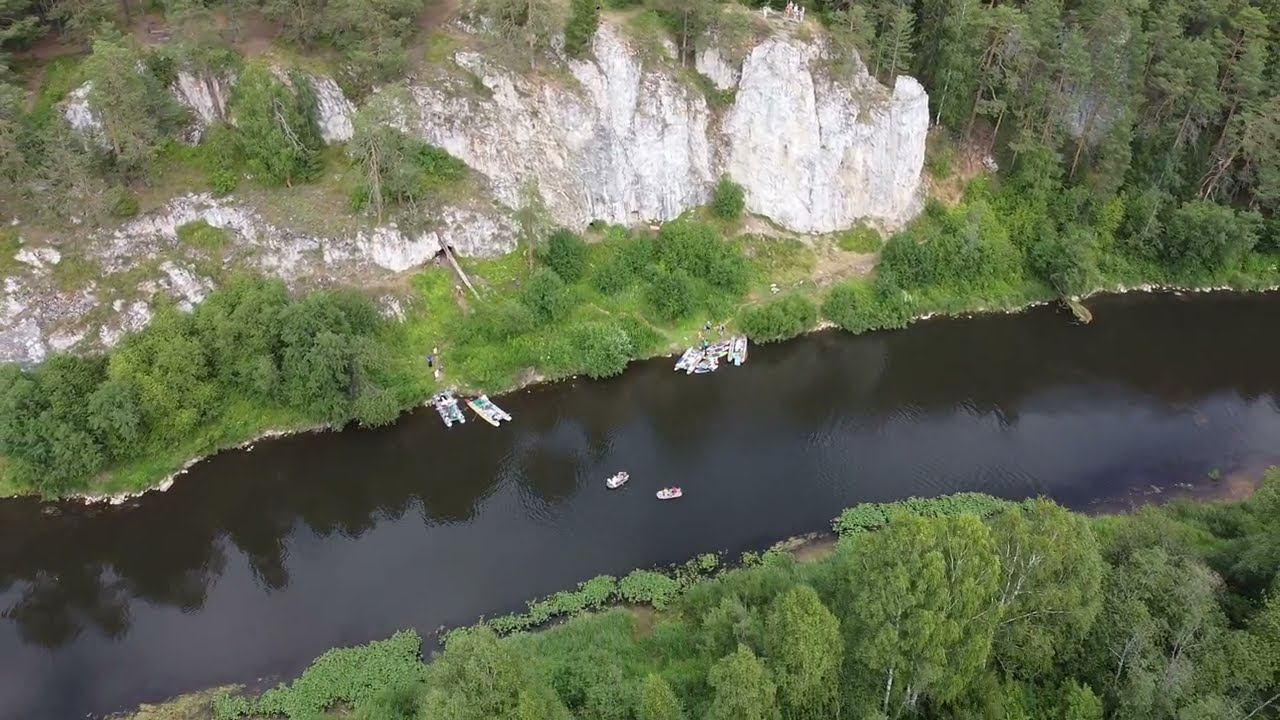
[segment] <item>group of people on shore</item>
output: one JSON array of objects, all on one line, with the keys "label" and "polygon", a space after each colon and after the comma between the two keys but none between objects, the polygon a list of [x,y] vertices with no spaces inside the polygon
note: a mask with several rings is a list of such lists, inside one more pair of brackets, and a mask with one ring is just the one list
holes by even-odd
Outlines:
[{"label": "group of people on shore", "polygon": [[[791,21],[799,23],[804,21],[806,8],[795,2],[789,1],[786,5],[783,12],[785,19]],[[770,16],[772,9],[767,3],[761,9],[762,14],[766,19]]]}]

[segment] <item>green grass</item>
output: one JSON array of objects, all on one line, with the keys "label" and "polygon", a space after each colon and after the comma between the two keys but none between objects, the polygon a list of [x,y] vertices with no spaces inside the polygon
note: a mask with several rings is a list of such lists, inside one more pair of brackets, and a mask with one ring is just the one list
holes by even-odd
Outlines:
[{"label": "green grass", "polygon": [[54,115],[56,105],[83,82],[81,67],[83,56],[62,56],[54,59],[44,65],[44,72],[32,106],[31,119],[34,125],[41,127],[47,124]]},{"label": "green grass", "polygon": [[16,253],[21,249],[20,239],[16,231],[9,229],[2,229],[0,233],[0,275],[8,275],[14,272],[17,267]]},{"label": "green grass", "polygon": [[214,227],[202,219],[179,226],[176,231],[180,243],[208,254],[217,254],[226,246],[228,240],[225,229]]},{"label": "green grass", "polygon": [[836,244],[839,249],[846,252],[863,253],[870,253],[878,251],[883,244],[879,234],[873,229],[864,225],[858,226],[837,236]]}]

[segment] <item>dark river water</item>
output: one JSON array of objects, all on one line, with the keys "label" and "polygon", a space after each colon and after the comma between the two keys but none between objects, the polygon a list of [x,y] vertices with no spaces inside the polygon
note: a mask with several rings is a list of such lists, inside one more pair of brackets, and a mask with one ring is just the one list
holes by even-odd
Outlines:
[{"label": "dark river water", "polygon": [[[1046,495],[1077,509],[1123,506],[1179,493],[1212,492],[1280,461],[1280,295],[1115,296],[1089,302],[1096,322],[1078,327],[1060,310],[1042,307],[1019,315],[930,320],[906,330],[855,337],[830,331],[781,345],[753,348],[747,365],[696,378],[673,374],[669,359],[641,363],[611,382],[562,382],[501,398],[516,422],[499,430],[475,421],[447,432],[433,413],[419,412],[387,429],[297,436],[218,456],[193,468],[166,494],[151,494],[118,509],[0,501],[0,718],[81,718],[215,684],[288,676],[329,647],[384,637],[400,628],[466,624],[597,574],[674,562],[704,551],[737,552],[824,527],[841,508],[862,501],[979,490],[1011,498]],[[605,490],[602,479],[620,468],[630,470],[632,482],[620,491]],[[652,493],[667,483],[685,487],[683,500],[662,504]]]}]

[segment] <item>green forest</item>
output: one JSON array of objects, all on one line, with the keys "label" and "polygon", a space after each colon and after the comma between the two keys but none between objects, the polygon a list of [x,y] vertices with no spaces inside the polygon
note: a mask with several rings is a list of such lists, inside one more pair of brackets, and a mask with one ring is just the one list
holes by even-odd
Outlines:
[{"label": "green forest", "polygon": [[[495,392],[539,379],[616,376],[634,358],[669,352],[709,320],[744,332],[757,342],[784,340],[827,320],[851,332],[904,327],[920,315],[1023,306],[1031,302],[1148,285],[1256,289],[1280,286],[1280,94],[1280,14],[1275,3],[1232,0],[985,3],[974,0],[921,0],[915,3],[809,1],[811,31],[825,34],[833,72],[851,72],[856,58],[885,83],[910,72],[928,89],[934,122],[926,163],[928,177],[961,187],[954,197],[930,199],[919,219],[883,242],[865,227],[837,238],[840,247],[880,253],[870,277],[813,284],[813,254],[798,242],[743,234],[743,189],[722,178],[707,206],[659,229],[595,226],[582,235],[554,227],[532,183],[514,213],[523,250],[507,259],[467,263],[484,296],[460,308],[442,271],[423,271],[408,280],[414,299],[404,322],[384,320],[369,299],[341,290],[294,298],[274,281],[231,276],[191,315],[162,308],[154,324],[102,357],[56,357],[37,369],[0,368],[0,492],[57,494],[145,489],[192,457],[247,440],[266,429],[386,423],[439,388],[422,359],[439,347],[448,386]],[[218,195],[249,186],[286,194],[339,173],[350,203],[334,212],[403,219],[440,194],[469,192],[468,169],[457,159],[394,128],[396,82],[416,63],[438,62],[414,20],[436,7],[433,3],[330,0],[260,3],[0,0],[0,208],[58,229],[139,213],[138,193],[160,190],[175,173]],[[554,62],[554,38],[564,33],[566,54],[585,55],[600,15],[612,13],[640,40],[652,33],[674,42],[682,65],[704,44],[742,42],[758,4],[612,0],[606,5],[548,0],[476,0],[460,12],[486,19],[498,45]],[[268,17],[280,33],[271,41],[310,61],[337,63],[339,83],[362,104],[343,152],[325,151],[317,125],[314,94],[304,73],[279,75],[237,51],[250,17]],[[182,66],[237,71],[228,121],[190,148],[177,141],[186,118],[165,89]],[[55,105],[86,79],[107,139],[102,148],[75,141]],[[163,44],[142,44],[129,31],[141,12],[164,17],[171,34]],[[225,240],[206,225],[179,229],[183,243],[214,250]],[[1002,170],[961,178],[963,157],[990,152]],[[45,62],[31,53],[50,39],[73,52]],[[16,234],[0,229],[2,269]]]},{"label": "green forest", "polygon": [[[976,494],[852,507],[833,523],[839,539],[833,552],[803,562],[780,550],[745,555],[737,568],[719,570],[712,555],[665,573],[639,570],[621,579],[599,577],[529,606],[529,612],[449,632],[444,651],[424,665],[419,658],[421,638],[410,630],[363,647],[333,650],[321,657],[298,679],[255,697],[228,693],[211,702],[215,718],[318,718],[330,711],[370,720],[593,719],[624,720],[807,720],[911,718],[1026,720],[1245,720],[1280,717],[1280,470],[1271,470],[1253,499],[1234,503],[1181,502],[1120,515],[1085,517],[1041,499],[1016,503]],[[548,629],[525,632],[557,617],[562,620]]]}]

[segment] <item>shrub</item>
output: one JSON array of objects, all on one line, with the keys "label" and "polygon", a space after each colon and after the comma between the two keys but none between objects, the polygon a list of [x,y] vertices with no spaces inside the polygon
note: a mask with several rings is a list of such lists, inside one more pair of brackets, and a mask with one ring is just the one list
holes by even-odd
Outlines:
[{"label": "shrub", "polygon": [[118,218],[130,218],[136,216],[139,211],[139,201],[136,195],[125,186],[114,186],[108,190],[106,201],[107,208],[111,215]]},{"label": "shrub", "polygon": [[651,605],[656,609],[665,609],[670,602],[676,598],[679,592],[679,583],[674,579],[660,572],[645,570],[636,570],[624,577],[619,584],[618,591],[623,600],[630,603]]},{"label": "shrub", "polygon": [[743,187],[732,181],[728,176],[722,176],[714,189],[711,207],[714,214],[718,217],[725,220],[737,220],[741,215],[745,206],[744,192]]},{"label": "shrub", "polygon": [[565,27],[565,39],[564,48],[566,53],[571,57],[581,57],[590,50],[592,42],[598,23],[598,7],[597,0],[571,0],[570,16]]},{"label": "shrub", "polygon": [[656,259],[669,270],[682,271],[692,278],[704,281],[713,287],[735,297],[745,292],[750,272],[749,266],[741,250],[723,241],[714,227],[705,223],[678,220],[663,226],[654,247]]},{"label": "shrub", "polygon": [[894,514],[906,514],[918,517],[935,518],[971,514],[984,518],[1016,505],[1016,503],[981,493],[965,492],[934,498],[912,498],[886,503],[863,503],[844,510],[832,523],[834,531],[842,537],[877,529],[887,524]]},{"label": "shrub", "polygon": [[574,283],[582,278],[586,271],[588,250],[585,243],[578,235],[564,228],[560,228],[551,233],[544,248],[539,252],[540,260],[554,271],[567,283]]},{"label": "shrub", "polygon": [[1231,208],[1209,201],[1191,201],[1183,204],[1168,217],[1164,233],[1160,237],[1161,257],[1170,267],[1182,272],[1215,272],[1239,263],[1242,256],[1250,251],[1257,242],[1260,217],[1251,213],[1238,213]]},{"label": "shrub", "polygon": [[556,322],[565,317],[571,308],[571,303],[567,288],[559,275],[548,269],[540,268],[531,275],[521,299],[537,319],[543,322]]},{"label": "shrub", "polygon": [[817,309],[811,300],[801,295],[793,295],[761,305],[746,308],[741,315],[739,323],[743,330],[754,342],[773,342],[791,338],[803,333],[817,322]]},{"label": "shrub", "polygon": [[1052,232],[1044,234],[1028,248],[1028,263],[1033,272],[1048,282],[1062,296],[1076,296],[1088,291],[1096,284],[1098,272],[1095,248],[1096,240],[1093,232],[1086,228],[1074,228],[1064,233]]},{"label": "shrub", "polygon": [[257,178],[262,182],[289,185],[314,178],[321,170],[320,151],[323,145],[316,119],[316,101],[309,81],[299,72],[290,76],[291,87],[286,87],[274,77],[267,68],[259,64],[251,64],[245,68],[235,86],[230,103],[235,120],[242,153]]},{"label": "shrub", "polygon": [[588,376],[597,379],[619,375],[625,368],[634,352],[634,347],[626,332],[616,324],[605,321],[594,321],[575,327],[571,334],[572,342],[580,360],[582,369]]},{"label": "shrub", "polygon": [[215,195],[225,195],[236,189],[239,180],[241,159],[239,147],[233,131],[223,125],[210,130],[202,140],[201,144],[206,180]]},{"label": "shrub", "polygon": [[832,288],[822,306],[822,315],[845,330],[855,334],[870,330],[903,328],[911,321],[910,307],[903,297],[901,290],[891,286],[875,288],[864,281],[851,281]]},{"label": "shrub", "polygon": [[210,253],[219,251],[226,245],[227,239],[225,230],[209,225],[205,220],[198,220],[179,226],[176,230],[179,241],[184,245]]},{"label": "shrub", "polygon": [[319,657],[293,682],[287,686],[282,684],[264,693],[255,702],[224,696],[214,700],[215,716],[220,720],[229,720],[249,716],[282,716],[295,720],[314,717],[338,703],[352,704],[359,713],[367,706],[381,706],[389,700],[384,694],[388,686],[415,687],[421,683],[426,672],[420,656],[421,639],[413,630],[399,632],[385,640],[372,642],[362,646],[330,650]]},{"label": "shrub", "polygon": [[987,200],[978,198],[953,209],[930,211],[907,230],[894,235],[885,245],[881,258],[880,269],[891,274],[906,288],[918,288],[944,286],[980,287],[986,284],[1014,279],[1021,272],[1022,260],[1017,248],[1011,242],[1008,231]]},{"label": "shrub", "polygon": [[667,322],[675,322],[689,315],[693,310],[695,303],[695,290],[691,279],[687,273],[681,270],[673,272],[657,269],[651,274],[645,297],[648,304],[658,318]]}]

